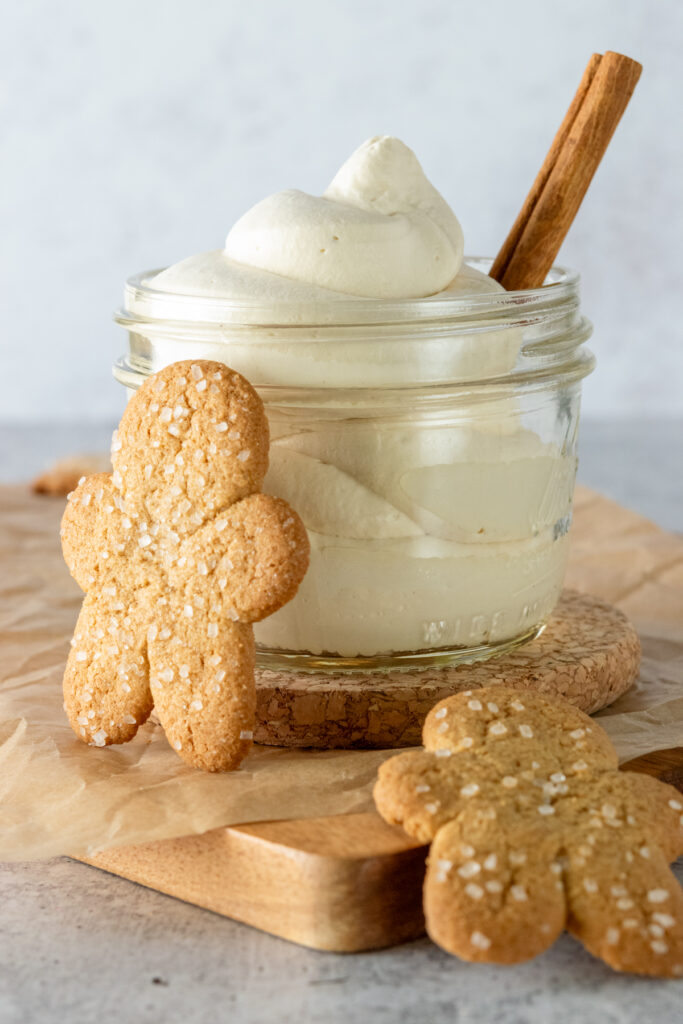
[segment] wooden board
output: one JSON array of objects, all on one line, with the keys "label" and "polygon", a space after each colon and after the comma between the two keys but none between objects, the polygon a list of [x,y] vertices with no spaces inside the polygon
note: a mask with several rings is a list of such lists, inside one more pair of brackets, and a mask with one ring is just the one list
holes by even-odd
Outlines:
[{"label": "wooden board", "polygon": [[[407,837],[400,828],[388,826],[376,813],[276,822],[217,829],[207,834],[108,850],[86,861],[92,865],[286,939],[318,950],[353,952],[389,946],[414,938],[423,933],[422,886],[427,849]],[[658,776],[683,791],[683,747],[649,754],[622,767]]]},{"label": "wooden board", "polygon": [[429,710],[441,699],[463,690],[502,683],[522,689],[530,688],[563,697],[589,714],[610,704],[630,688],[638,674],[641,649],[636,630],[623,613],[603,600],[566,589],[544,631],[536,638],[490,660],[456,666],[404,671],[326,673],[257,671],[257,709],[256,742],[278,746],[335,748],[386,748],[420,745],[422,724]]}]

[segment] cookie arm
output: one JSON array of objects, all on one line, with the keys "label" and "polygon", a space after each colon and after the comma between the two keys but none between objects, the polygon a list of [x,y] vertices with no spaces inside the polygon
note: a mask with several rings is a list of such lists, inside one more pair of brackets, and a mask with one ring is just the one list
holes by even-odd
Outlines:
[{"label": "cookie arm", "polygon": [[212,600],[224,604],[233,619],[245,623],[258,621],[275,612],[294,596],[308,566],[310,548],[307,533],[300,518],[284,500],[267,495],[253,494],[238,502],[196,533],[187,546],[188,561],[200,567],[200,575],[186,583],[193,595],[196,589],[207,590],[207,575],[201,575],[206,567],[211,576],[209,587],[214,596]]},{"label": "cookie arm", "polygon": [[104,517],[113,514],[115,506],[110,473],[98,473],[85,478],[69,496],[61,521],[60,534],[64,558],[71,574],[83,591],[87,591],[99,574],[103,551],[110,555],[106,541],[108,527]]},{"label": "cookie arm", "polygon": [[390,758],[380,766],[373,794],[376,808],[387,823],[401,825],[409,835],[423,842],[427,842],[434,838],[439,828],[455,816],[463,803],[458,794],[457,776],[451,772],[446,779],[440,768],[440,762],[433,752],[426,751],[409,751]]},{"label": "cookie arm", "polygon": [[618,774],[628,803],[628,808],[638,822],[647,823],[648,839],[658,845],[669,863],[683,854],[683,794],[673,786],[669,785],[654,777],[642,773],[626,771]]}]

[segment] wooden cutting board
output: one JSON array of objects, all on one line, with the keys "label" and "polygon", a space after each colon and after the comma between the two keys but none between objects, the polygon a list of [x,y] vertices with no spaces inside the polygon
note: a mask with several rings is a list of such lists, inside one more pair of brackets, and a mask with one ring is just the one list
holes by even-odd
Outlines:
[{"label": "wooden cutting board", "polygon": [[[427,848],[408,838],[400,828],[387,825],[375,812],[304,820],[276,821],[213,830],[205,834],[108,850],[84,861],[127,879],[258,928],[269,933],[318,950],[354,952],[389,946],[420,936],[424,930],[422,910],[422,886]],[[648,754],[621,767],[649,773],[683,790],[683,747]]]}]

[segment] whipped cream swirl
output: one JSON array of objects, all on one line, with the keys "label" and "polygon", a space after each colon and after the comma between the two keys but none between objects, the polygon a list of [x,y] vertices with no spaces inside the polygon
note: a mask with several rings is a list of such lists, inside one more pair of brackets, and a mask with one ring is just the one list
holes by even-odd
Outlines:
[{"label": "whipped cream swirl", "polygon": [[424,297],[444,290],[458,273],[463,263],[463,231],[454,213],[426,177],[414,153],[398,139],[382,135],[364,142],[345,162],[321,198],[296,190],[284,190],[264,199],[242,216],[230,231],[225,242],[225,254],[237,263],[349,295],[379,298],[405,298]]}]

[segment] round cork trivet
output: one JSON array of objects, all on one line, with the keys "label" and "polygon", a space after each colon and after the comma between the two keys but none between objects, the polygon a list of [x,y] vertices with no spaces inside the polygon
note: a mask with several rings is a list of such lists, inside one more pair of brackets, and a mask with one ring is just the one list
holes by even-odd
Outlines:
[{"label": "round cork trivet", "polygon": [[423,719],[436,702],[462,690],[500,684],[559,695],[590,714],[612,703],[632,685],[638,674],[641,650],[636,630],[623,613],[602,600],[566,589],[543,633],[526,644],[491,660],[454,667],[368,673],[335,673],[257,670],[257,725],[254,738],[257,743],[289,747],[346,748],[389,748],[420,745]]}]

